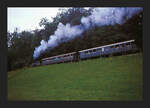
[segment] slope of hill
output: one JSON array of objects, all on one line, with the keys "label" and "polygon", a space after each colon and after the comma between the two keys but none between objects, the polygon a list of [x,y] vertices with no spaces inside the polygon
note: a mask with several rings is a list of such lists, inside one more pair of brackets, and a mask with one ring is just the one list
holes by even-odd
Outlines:
[{"label": "slope of hill", "polygon": [[8,72],[8,100],[37,100],[41,101],[48,100],[98,100],[103,101],[107,100],[111,101],[124,100],[142,100],[143,77],[142,70],[142,53],[137,54],[111,57],[107,58],[102,58],[94,59],[83,61],[72,63],[67,63],[51,65],[35,67],[27,68],[15,71],[16,72]]}]

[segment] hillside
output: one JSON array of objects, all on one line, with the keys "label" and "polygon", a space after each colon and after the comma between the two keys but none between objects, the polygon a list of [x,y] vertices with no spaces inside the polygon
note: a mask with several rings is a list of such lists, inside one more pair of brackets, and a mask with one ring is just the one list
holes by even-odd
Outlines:
[{"label": "hillside", "polygon": [[98,100],[103,101],[107,100],[111,101],[116,100],[142,100],[143,75],[142,70],[142,53],[128,55],[122,56],[118,56],[106,58],[101,58],[83,61],[72,63],[67,63],[51,65],[35,67],[20,69],[16,71],[12,72],[8,72],[8,100],[37,100],[41,101],[48,100]]}]

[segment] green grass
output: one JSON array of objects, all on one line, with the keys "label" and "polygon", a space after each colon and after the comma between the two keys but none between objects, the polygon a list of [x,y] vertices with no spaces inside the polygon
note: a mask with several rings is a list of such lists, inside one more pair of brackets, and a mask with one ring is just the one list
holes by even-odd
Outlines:
[{"label": "green grass", "polygon": [[132,100],[134,101],[143,100],[142,94],[143,90],[143,86],[142,59],[142,53],[126,56],[118,56],[107,58],[101,58],[83,61],[76,63],[67,63],[51,65],[35,67],[27,68],[8,73],[8,100],[19,100],[28,101],[32,100],[38,101],[61,100],[82,100],[86,101],[91,100],[96,101],[94,100],[103,101],[121,101],[119,100],[128,101]]}]

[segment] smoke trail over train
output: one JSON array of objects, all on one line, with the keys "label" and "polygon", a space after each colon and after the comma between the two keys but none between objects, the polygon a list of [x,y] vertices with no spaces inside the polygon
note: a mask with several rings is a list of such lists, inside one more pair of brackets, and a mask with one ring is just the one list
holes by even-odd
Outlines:
[{"label": "smoke trail over train", "polygon": [[118,8],[95,8],[91,14],[90,16],[84,17],[81,18],[81,24],[79,25],[72,26],[68,23],[65,25],[60,22],[58,25],[56,30],[53,35],[50,36],[48,41],[41,40],[40,45],[41,46],[36,47],[34,51],[33,58],[35,59],[40,56],[40,54],[44,52],[47,48],[51,48],[51,49],[55,47],[60,43],[66,41],[68,41],[76,37],[77,36],[81,36],[82,33],[86,30],[87,30],[92,27],[97,26],[102,27],[100,26],[108,25],[123,24],[126,20],[130,18],[134,15],[139,13],[139,12],[143,10],[143,8],[138,7],[134,7],[122,8],[116,7]]}]

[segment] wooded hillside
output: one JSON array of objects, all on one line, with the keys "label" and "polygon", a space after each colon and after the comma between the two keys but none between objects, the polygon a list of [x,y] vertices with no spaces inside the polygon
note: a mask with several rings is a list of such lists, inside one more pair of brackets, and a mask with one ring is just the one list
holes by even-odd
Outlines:
[{"label": "wooded hillside", "polygon": [[[24,31],[20,32],[19,33],[17,29],[12,33],[8,32],[7,34],[8,46],[8,71],[11,70],[23,67],[24,66],[29,66],[34,61],[33,56],[34,51],[35,47],[39,46],[42,39],[46,41],[48,41],[50,35],[54,34],[55,30],[57,29],[57,25],[58,25],[60,21],[63,25],[64,24],[70,23],[72,25],[70,26],[82,24],[81,23],[80,19],[84,16],[89,16],[94,8],[90,8],[87,10],[83,8],[70,8],[67,10],[62,8],[55,18],[53,18],[53,21],[50,21],[44,17],[39,23],[40,26],[43,26],[43,29],[38,29],[31,31]],[[138,48],[142,49],[142,31],[143,33],[142,27],[143,27],[142,23],[143,17],[143,12],[142,12],[137,15],[135,15],[131,18],[127,20],[124,24],[120,25],[119,24],[99,27],[95,26],[89,30],[84,31],[81,36],[79,36],[67,42],[65,41],[59,44],[59,45],[52,49],[48,49],[37,58],[36,60],[42,59],[43,58],[52,56],[65,53],[69,53],[71,52],[85,49],[113,43],[118,42],[124,41],[132,39],[135,39],[137,44]]]}]

